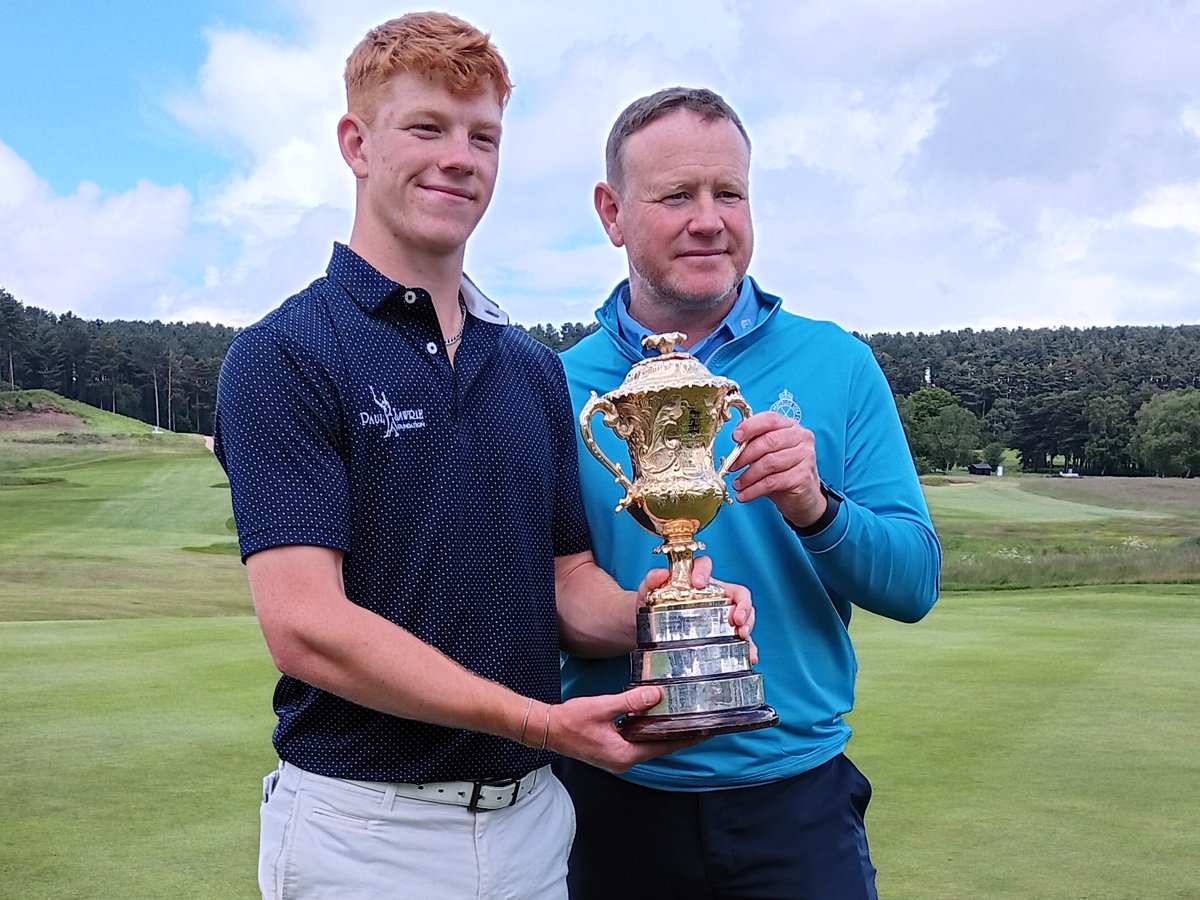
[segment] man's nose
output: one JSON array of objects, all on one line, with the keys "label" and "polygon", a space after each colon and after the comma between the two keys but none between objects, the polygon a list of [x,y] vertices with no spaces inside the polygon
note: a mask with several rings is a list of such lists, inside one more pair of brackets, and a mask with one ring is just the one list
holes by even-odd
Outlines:
[{"label": "man's nose", "polygon": [[696,200],[693,206],[691,218],[689,222],[689,231],[696,234],[716,234],[724,230],[724,222],[722,212],[715,199],[709,195],[701,195]]},{"label": "man's nose", "polygon": [[470,136],[466,130],[455,130],[448,133],[443,144],[443,152],[439,161],[440,167],[446,170],[456,170],[468,175],[473,173],[475,169],[475,160],[472,152]]}]

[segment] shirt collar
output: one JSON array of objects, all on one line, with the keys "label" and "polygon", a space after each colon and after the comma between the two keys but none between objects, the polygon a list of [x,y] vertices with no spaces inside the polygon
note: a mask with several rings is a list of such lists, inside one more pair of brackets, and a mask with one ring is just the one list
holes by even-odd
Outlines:
[{"label": "shirt collar", "polygon": [[[335,242],[331,259],[327,269],[327,276],[344,288],[361,308],[370,315],[376,313],[383,304],[406,287],[386,277],[360,256],[344,244]],[[460,292],[468,311],[475,317],[487,322],[498,324],[508,324],[509,318],[499,306],[482,292],[464,272],[462,276]]]},{"label": "shirt collar", "polygon": [[[743,278],[738,296],[730,310],[713,332],[700,341],[687,352],[704,362],[720,347],[752,329],[758,322],[766,308],[758,302],[751,279]],[[641,348],[643,339],[653,333],[634,318],[629,311],[630,293],[628,280],[618,288],[619,294],[615,305],[619,330],[622,337],[633,346]],[[647,357],[654,355],[655,351],[643,349],[643,355]]]}]

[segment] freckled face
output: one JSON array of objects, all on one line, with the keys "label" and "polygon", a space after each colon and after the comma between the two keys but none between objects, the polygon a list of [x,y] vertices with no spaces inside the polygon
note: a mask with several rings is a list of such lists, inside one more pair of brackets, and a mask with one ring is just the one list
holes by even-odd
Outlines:
[{"label": "freckled face", "polygon": [[494,91],[465,96],[453,93],[440,81],[405,72],[395,76],[370,125],[364,125],[361,165],[359,213],[388,238],[412,250],[436,254],[460,253],[490,202],[497,177],[502,110]]},{"label": "freckled face", "polygon": [[613,243],[627,247],[632,290],[653,305],[698,309],[714,307],[733,300],[747,269],[754,245],[748,193],[749,148],[735,125],[725,118],[706,121],[690,110],[679,110],[658,119],[630,136],[623,147],[623,185],[615,187],[618,208],[612,223],[605,223]]}]

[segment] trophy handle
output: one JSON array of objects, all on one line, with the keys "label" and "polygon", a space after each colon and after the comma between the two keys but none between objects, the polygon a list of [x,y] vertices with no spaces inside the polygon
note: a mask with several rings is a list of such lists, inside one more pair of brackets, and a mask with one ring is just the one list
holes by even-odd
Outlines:
[{"label": "trophy handle", "polygon": [[613,474],[616,480],[625,490],[625,494],[618,503],[615,511],[618,512],[630,506],[633,501],[633,484],[625,474],[620,464],[613,462],[596,443],[593,435],[591,423],[596,413],[603,413],[605,425],[612,428],[618,417],[618,413],[613,403],[604,397],[599,397],[593,390],[590,399],[585,403],[579,417],[580,430],[584,443],[597,460]]},{"label": "trophy handle", "polygon": [[[724,396],[721,405],[721,413],[722,421],[727,421],[732,418],[732,410],[736,409],[741,415],[743,421],[753,413],[751,409],[740,393],[732,392]],[[745,442],[736,444],[731,452],[721,463],[717,473],[717,479],[722,480],[729,474],[745,447]],[[727,501],[732,502],[731,498],[726,495]]]}]

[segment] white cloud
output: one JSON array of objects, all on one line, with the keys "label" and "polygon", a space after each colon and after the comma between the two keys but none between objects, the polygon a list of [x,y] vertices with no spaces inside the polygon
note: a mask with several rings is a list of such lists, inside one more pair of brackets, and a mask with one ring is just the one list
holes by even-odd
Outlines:
[{"label": "white cloud", "polygon": [[32,167],[4,143],[0,141],[0,211],[4,212],[5,219],[12,219],[15,213],[48,195],[47,187],[38,177]]},{"label": "white cloud", "polygon": [[270,35],[259,35],[244,31],[211,29],[206,34],[209,46],[209,55],[197,75],[195,92],[166,99],[167,106],[181,123],[223,145],[243,159],[255,163],[269,156],[282,142],[297,136],[310,141],[333,140],[333,127],[344,103],[341,85],[341,64],[323,45],[289,46]]},{"label": "white cloud", "polygon": [[1154,228],[1183,228],[1200,236],[1200,182],[1190,184],[1179,184],[1160,187],[1150,192],[1145,203],[1133,210],[1129,218],[1135,223]]},{"label": "white cloud", "polygon": [[1196,138],[1200,139],[1200,103],[1187,106],[1181,115],[1180,120],[1184,129]]},{"label": "white cloud", "polygon": [[[1195,275],[1200,275],[1200,181],[1190,184],[1178,184],[1160,187],[1150,192],[1143,204],[1132,211],[1129,218],[1132,223],[1154,229],[1178,229],[1189,233],[1190,240],[1176,250],[1172,256],[1178,268],[1189,270]],[[1200,300],[1192,284],[1192,295],[1188,299],[1187,306],[1192,320],[1200,319]],[[1168,295],[1165,299],[1169,302],[1172,298]]]},{"label": "white cloud", "polygon": [[[162,187],[143,180],[126,193],[107,193],[91,182],[81,183],[74,194],[56,197],[47,183],[36,177],[31,167],[0,142],[0,268],[5,288],[25,304],[58,311],[70,310],[84,318],[117,318],[129,315],[130,299],[158,295],[172,281],[171,264],[187,233],[192,198],[182,186]],[[139,315],[149,315],[151,307],[139,303]]]}]

